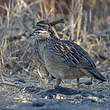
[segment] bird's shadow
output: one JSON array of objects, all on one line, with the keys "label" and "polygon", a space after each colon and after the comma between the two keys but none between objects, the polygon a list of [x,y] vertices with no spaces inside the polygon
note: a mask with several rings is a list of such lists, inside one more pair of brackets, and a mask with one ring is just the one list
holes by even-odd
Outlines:
[{"label": "bird's shadow", "polygon": [[81,89],[75,89],[64,87],[58,86],[60,87],[58,87],[54,89],[50,89],[40,93],[41,96],[43,97],[47,96],[47,97],[51,98],[55,95],[59,94],[68,95],[75,95],[79,94],[84,97],[89,97],[90,96],[100,98],[104,98],[104,96],[99,94],[93,93],[92,91]]}]

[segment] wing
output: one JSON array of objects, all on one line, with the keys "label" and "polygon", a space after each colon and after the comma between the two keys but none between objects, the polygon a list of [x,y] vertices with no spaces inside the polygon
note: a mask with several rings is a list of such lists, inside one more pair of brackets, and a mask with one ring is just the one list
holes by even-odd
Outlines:
[{"label": "wing", "polygon": [[67,40],[57,40],[53,42],[52,41],[52,46],[49,46],[52,48],[53,52],[54,55],[58,55],[62,57],[61,58],[62,62],[66,63],[68,66],[73,67],[79,67],[87,69],[91,68],[89,69],[96,67],[94,63],[91,58],[90,58],[88,54],[85,50],[75,43],[73,42],[71,42]]},{"label": "wing", "polygon": [[48,49],[52,50],[52,54],[55,55],[60,56],[59,59],[60,57],[60,62],[64,62],[66,64],[71,67],[77,68],[81,68],[85,69],[96,78],[103,81],[106,81],[106,78],[99,72],[98,71],[96,68],[96,66],[93,61],[85,50],[75,43],[73,42],[71,42],[67,40],[54,40],[54,41],[50,43],[53,43],[49,45],[52,45],[48,47],[51,47]]},{"label": "wing", "polygon": [[67,44],[72,46],[73,54],[75,52],[78,54],[75,54],[77,59],[78,56],[80,60],[80,64],[87,64],[84,66],[96,67],[96,66],[91,58],[86,51],[77,44],[73,42],[64,41],[62,42],[67,42]]}]

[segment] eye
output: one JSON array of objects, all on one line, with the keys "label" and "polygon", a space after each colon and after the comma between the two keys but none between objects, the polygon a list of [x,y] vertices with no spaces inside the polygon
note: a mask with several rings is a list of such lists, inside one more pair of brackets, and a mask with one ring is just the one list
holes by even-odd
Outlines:
[{"label": "eye", "polygon": [[37,33],[39,34],[42,33],[38,31]]}]

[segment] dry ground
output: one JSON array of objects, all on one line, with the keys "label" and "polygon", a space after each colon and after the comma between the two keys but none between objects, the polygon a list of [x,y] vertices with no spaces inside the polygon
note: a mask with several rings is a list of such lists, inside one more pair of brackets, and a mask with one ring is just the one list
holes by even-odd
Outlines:
[{"label": "dry ground", "polygon": [[[49,7],[47,0],[43,1],[44,0],[32,0],[30,3],[30,0],[15,0],[15,4],[12,0],[9,7],[5,5],[3,6],[0,5],[5,11],[5,15],[1,12],[0,21],[0,110],[31,110],[29,109],[36,110],[62,110],[60,109],[68,110],[72,109],[79,110],[110,110],[110,83],[108,79],[108,82],[101,83],[97,80],[93,80],[93,84],[89,85],[81,84],[81,89],[77,90],[75,86],[76,84],[75,80],[71,81],[64,81],[62,84],[62,88],[56,90],[52,88],[55,81],[50,82],[52,83],[47,84],[47,80],[41,79],[37,71],[39,63],[36,58],[33,47],[34,42],[35,38],[30,38],[29,35],[32,31],[32,26],[36,24],[36,22],[43,19],[47,19],[50,21],[56,20],[64,17],[64,23],[59,24],[52,28],[55,30],[56,36],[60,36],[59,39],[68,39],[73,40],[86,49],[95,62],[99,71],[109,79],[110,79],[110,15],[108,14],[109,10],[109,1],[104,2],[103,0],[98,3],[94,0],[93,4],[82,2],[82,0],[75,0],[72,4],[63,0],[56,6],[58,10],[55,9],[55,6]],[[81,82],[86,82],[91,79],[85,77],[81,79]],[[92,5],[93,11],[91,11],[90,5]],[[100,6],[100,2],[104,3]],[[50,10],[52,7],[54,11]],[[67,7],[66,9],[62,7]]]}]

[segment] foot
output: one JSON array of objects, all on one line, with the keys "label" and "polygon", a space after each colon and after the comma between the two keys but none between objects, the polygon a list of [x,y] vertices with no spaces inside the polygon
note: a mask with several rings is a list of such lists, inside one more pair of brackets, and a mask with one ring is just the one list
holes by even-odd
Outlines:
[{"label": "foot", "polygon": [[80,87],[79,77],[78,79],[77,77],[77,89],[81,88]]},{"label": "foot", "polygon": [[61,87],[59,86],[62,80],[60,79],[56,79],[56,85],[54,87],[55,89]]}]

